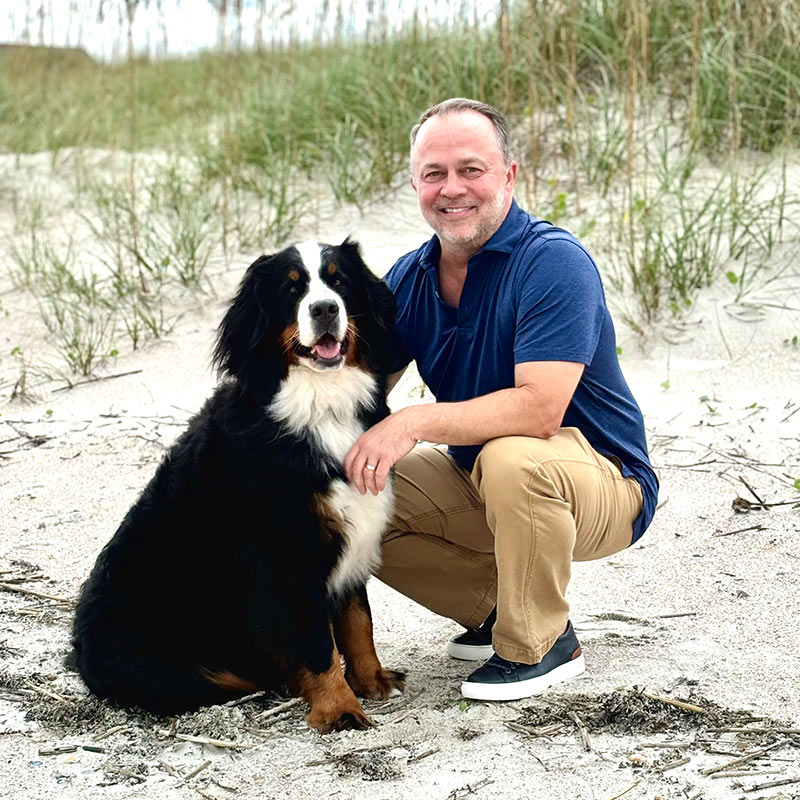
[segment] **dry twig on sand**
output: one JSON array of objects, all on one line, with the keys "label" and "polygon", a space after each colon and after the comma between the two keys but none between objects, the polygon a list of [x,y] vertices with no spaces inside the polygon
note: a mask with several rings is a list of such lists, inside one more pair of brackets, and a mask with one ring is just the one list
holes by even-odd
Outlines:
[{"label": "dry twig on sand", "polygon": [[708,712],[703,708],[694,704],[663,697],[643,692],[642,695],[649,699],[663,703],[679,708],[683,710],[699,714],[705,714]]},{"label": "dry twig on sand", "polygon": [[611,800],[617,800],[625,795],[636,787],[639,783],[638,779],[630,786],[622,792],[608,799]]},{"label": "dry twig on sand", "polygon": [[570,711],[570,716],[575,723],[581,739],[583,747],[586,752],[591,752],[592,748],[587,727],[578,714],[573,710]]},{"label": "dry twig on sand", "polygon": [[487,777],[473,784],[467,784],[466,786],[455,789],[448,795],[447,800],[459,800],[469,795],[477,793],[478,790],[484,786],[494,783],[493,779]]},{"label": "dry twig on sand", "polygon": [[52,393],[64,392],[78,386],[96,383],[136,374],[143,372],[142,368],[141,369],[93,378],[72,383],[70,383],[66,386],[56,388],[52,390]]},{"label": "dry twig on sand", "polygon": [[800,782],[800,777],[792,777],[783,779],[770,781],[754,785],[743,790],[746,792],[750,792],[792,784]]},{"label": "dry twig on sand", "polygon": [[210,766],[212,762],[209,759],[202,764],[182,777],[180,781],[175,786],[179,786],[187,783],[195,777],[201,772]]},{"label": "dry twig on sand", "polygon": [[[291,699],[263,711],[256,715],[256,720],[260,721],[269,717],[271,717],[291,709],[303,702],[303,698],[299,697],[291,698]],[[243,701],[250,698],[243,698],[242,701]]]},{"label": "dry twig on sand", "polygon": [[25,687],[39,695],[51,699],[68,706],[74,706],[75,704],[74,700],[68,699],[53,691],[37,685],[29,681],[25,681]]},{"label": "dry twig on sand", "polygon": [[656,767],[657,771],[662,773],[672,769],[686,764],[690,762],[690,757],[682,757],[657,768]]},{"label": "dry twig on sand", "polygon": [[223,707],[229,708],[230,707],[235,707],[255,699],[265,696],[266,692],[262,690],[226,702],[220,705]]},{"label": "dry twig on sand", "polygon": [[756,524],[751,526],[722,533],[713,534],[713,538],[719,538],[728,536],[744,532],[753,531],[761,531],[766,530],[766,526],[760,524]]},{"label": "dry twig on sand", "polygon": [[213,746],[222,748],[237,749],[250,749],[253,745],[237,742],[214,739],[206,737],[183,734],[164,729],[156,728],[155,731],[158,735],[179,740]]},{"label": "dry twig on sand", "polygon": [[758,758],[772,750],[777,748],[787,743],[788,739],[782,739],[777,742],[775,742],[770,745],[721,765],[701,770],[701,774],[706,775],[711,775],[717,772],[723,771]]},{"label": "dry twig on sand", "polygon": [[35,597],[40,599],[44,599],[71,606],[75,606],[75,601],[70,599],[38,592],[13,585],[4,582],[0,582],[0,590],[3,590],[16,593]]}]

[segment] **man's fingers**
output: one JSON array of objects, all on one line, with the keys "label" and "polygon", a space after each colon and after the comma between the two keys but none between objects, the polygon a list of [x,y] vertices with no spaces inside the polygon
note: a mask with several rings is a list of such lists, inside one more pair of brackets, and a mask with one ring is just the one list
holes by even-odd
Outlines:
[{"label": "man's fingers", "polygon": [[377,481],[378,464],[377,463],[377,459],[370,460],[369,456],[365,461],[363,474],[365,486],[374,496],[379,492]]},{"label": "man's fingers", "polygon": [[366,461],[366,456],[360,455],[353,461],[353,483],[360,494],[364,494],[367,490],[367,470],[365,469]]},{"label": "man's fingers", "polygon": [[362,494],[365,492],[364,479],[364,467],[367,461],[360,445],[360,438],[351,448],[346,455],[343,464],[346,476],[349,482]]},{"label": "man's fingers", "polygon": [[385,460],[380,463],[375,474],[376,484],[378,492],[385,490],[388,475],[392,466]]}]

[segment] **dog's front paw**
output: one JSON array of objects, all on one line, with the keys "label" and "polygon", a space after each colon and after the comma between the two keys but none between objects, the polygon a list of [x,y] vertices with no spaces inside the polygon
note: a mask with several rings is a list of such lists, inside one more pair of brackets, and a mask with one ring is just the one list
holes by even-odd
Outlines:
[{"label": "dog's front paw", "polygon": [[372,719],[366,715],[360,707],[355,708],[326,710],[312,709],[306,719],[309,725],[324,734],[336,731],[349,730],[365,730],[376,725]]},{"label": "dog's front paw", "polygon": [[348,671],[346,677],[348,682],[356,695],[365,698],[377,700],[383,700],[402,693],[405,688],[405,673],[380,668],[373,673],[367,676],[358,675],[355,671]]}]

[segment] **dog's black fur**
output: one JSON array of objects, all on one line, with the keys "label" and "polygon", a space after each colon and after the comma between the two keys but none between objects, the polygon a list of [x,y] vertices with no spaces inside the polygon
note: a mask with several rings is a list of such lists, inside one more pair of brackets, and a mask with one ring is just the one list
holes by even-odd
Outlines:
[{"label": "dog's black fur", "polygon": [[[334,480],[345,481],[341,460],[330,455],[309,430],[293,431],[270,415],[271,404],[290,371],[304,369],[297,334],[298,302],[309,284],[310,273],[295,247],[271,256],[262,256],[249,267],[236,297],[220,325],[214,361],[227,378],[188,425],[98,558],[81,594],[73,628],[74,662],[90,690],[97,696],[162,714],[173,714],[228,700],[251,689],[277,687],[288,681],[294,693],[303,694],[313,707],[309,722],[322,730],[369,725],[334,674],[338,666],[337,644],[348,662],[348,680],[353,689],[369,696],[386,696],[402,685],[402,676],[373,665],[349,664],[362,656],[339,640],[341,629],[354,622],[372,637],[364,578],[333,589],[327,584],[348,541],[339,520],[326,513],[324,499]],[[356,368],[375,377],[369,405],[358,406],[355,416],[359,429],[369,428],[389,413],[385,402],[386,374],[395,358],[393,331],[395,304],[390,290],[366,269],[356,245],[348,241],[339,246],[322,246],[318,276],[342,299],[350,321],[340,369]],[[329,675],[340,700],[312,717],[319,700],[310,684]]]}]

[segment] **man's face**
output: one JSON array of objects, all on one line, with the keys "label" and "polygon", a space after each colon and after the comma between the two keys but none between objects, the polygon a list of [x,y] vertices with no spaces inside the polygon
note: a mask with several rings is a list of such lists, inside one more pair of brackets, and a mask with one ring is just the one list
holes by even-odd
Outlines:
[{"label": "man's face", "polygon": [[422,215],[438,236],[443,248],[468,257],[478,251],[501,225],[511,205],[516,174],[516,164],[505,165],[493,125],[490,119],[475,111],[464,111],[431,117],[419,129],[412,153],[412,185],[417,193]]}]

